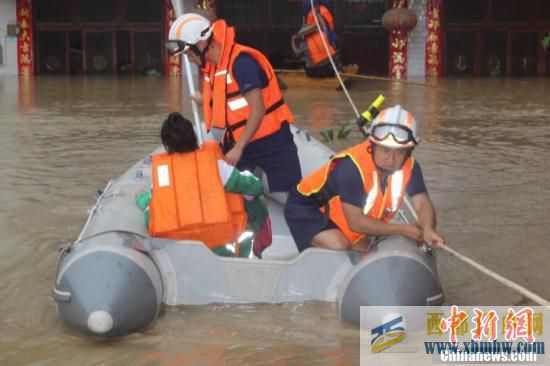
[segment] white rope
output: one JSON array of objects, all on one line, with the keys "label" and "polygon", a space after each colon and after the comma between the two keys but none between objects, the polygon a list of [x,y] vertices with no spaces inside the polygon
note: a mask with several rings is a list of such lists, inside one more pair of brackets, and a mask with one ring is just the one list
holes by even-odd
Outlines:
[{"label": "white rope", "polygon": [[[514,282],[492,271],[480,264],[449,247],[443,244],[438,247],[457,258],[459,259],[502,284],[518,292],[527,298],[540,305],[550,307],[550,301],[547,300]],[[324,38],[325,37],[321,37],[322,42],[331,64],[345,94],[357,117],[361,116],[360,115],[343,82],[336,67]],[[311,7],[318,31],[323,34],[315,11],[313,0],[310,0]],[[405,197],[405,202],[415,219],[418,220],[418,217],[414,209],[408,199]]]},{"label": "white rope", "polygon": [[313,0],[310,0],[311,8],[316,24],[318,30],[321,36],[320,37],[328,57],[335,73],[336,77],[337,77],[344,92],[353,110],[356,115],[356,117],[360,117],[360,114],[353,101],[340,75],[332,57],[329,50],[328,46],[325,41],[325,37],[323,37],[324,32],[322,30],[320,26]]},{"label": "white rope", "polygon": [[[468,257],[443,244],[439,244],[437,248],[440,248],[460,260],[466,263],[500,283],[518,292],[539,305],[543,306],[550,307],[550,301],[547,300],[514,282],[492,271]],[[412,205],[406,197],[404,201],[414,218],[418,221],[418,217]]]}]

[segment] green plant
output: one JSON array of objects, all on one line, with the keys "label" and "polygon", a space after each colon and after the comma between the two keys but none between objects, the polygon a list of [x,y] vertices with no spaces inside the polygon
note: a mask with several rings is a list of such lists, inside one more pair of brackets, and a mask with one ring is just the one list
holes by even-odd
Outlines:
[{"label": "green plant", "polygon": [[[337,139],[346,139],[349,134],[357,127],[355,120],[352,120],[348,122],[341,126],[336,135]],[[334,132],[332,128],[330,128],[325,130],[321,131],[321,135],[323,138],[325,143],[332,143],[334,140]]]},{"label": "green plant", "polygon": [[545,51],[550,51],[550,32],[547,32],[545,37],[542,40],[542,47],[543,47]]}]

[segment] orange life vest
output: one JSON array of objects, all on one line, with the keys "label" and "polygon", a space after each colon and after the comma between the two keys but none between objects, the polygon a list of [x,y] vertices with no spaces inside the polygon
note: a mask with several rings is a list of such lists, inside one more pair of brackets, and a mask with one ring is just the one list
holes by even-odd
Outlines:
[{"label": "orange life vest", "polygon": [[[341,159],[349,156],[359,170],[367,197],[362,213],[370,217],[387,222],[395,216],[402,203],[406,188],[411,176],[414,160],[411,156],[404,163],[401,169],[388,177],[386,188],[382,194],[380,177],[370,152],[371,141],[367,140],[337,154],[324,166],[314,172],[299,183],[297,189],[302,195],[309,196],[316,194],[321,194],[329,175]],[[349,227],[342,208],[340,197],[336,195],[328,201],[329,211],[329,219],[335,223],[352,245],[356,243],[366,235],[351,231]],[[321,206],[320,210],[325,211]]]},{"label": "orange life vest", "polygon": [[[323,44],[321,37],[324,39],[332,56],[336,55],[336,51],[329,42],[325,32],[320,33],[316,31],[304,37],[307,45],[307,56],[310,58],[311,62],[314,66],[324,62],[328,59],[327,53]],[[319,14],[324,20],[328,28],[328,31],[334,31],[334,20],[329,10],[325,7],[321,5],[319,10]],[[310,10],[306,18],[306,25],[315,25],[315,19],[313,15],[313,10]]]},{"label": "orange life vest", "polygon": [[153,177],[153,186],[150,210],[149,232],[153,236],[176,239],[198,240],[213,248],[236,241],[245,228],[247,220],[242,196],[225,192],[218,173],[217,160],[224,158],[216,142],[210,141],[204,143],[199,150],[193,152],[169,154],[165,153],[153,155],[152,159]]},{"label": "orange life vest", "polygon": [[[320,4],[318,14],[323,18],[330,31],[334,31],[334,20],[332,15],[328,9],[324,6]],[[306,24],[308,25],[312,25],[316,24],[315,19],[313,15],[312,10],[310,10],[307,15],[306,20]]]},{"label": "orange life vest", "polygon": [[246,53],[256,60],[266,75],[269,84],[261,90],[265,110],[265,114],[257,131],[250,141],[267,136],[279,130],[283,122],[293,123],[293,116],[288,106],[283,99],[274,71],[268,60],[261,52],[234,42],[235,31],[233,27],[228,27],[224,20],[219,20],[214,23],[213,36],[215,42],[222,44],[222,55],[219,65],[208,64],[203,71],[204,80],[203,87],[204,100],[203,105],[206,127],[208,131],[213,126],[226,131],[236,142],[242,134],[250,113],[250,108],[245,98],[239,91],[239,87],[232,71],[234,62],[241,53]]}]

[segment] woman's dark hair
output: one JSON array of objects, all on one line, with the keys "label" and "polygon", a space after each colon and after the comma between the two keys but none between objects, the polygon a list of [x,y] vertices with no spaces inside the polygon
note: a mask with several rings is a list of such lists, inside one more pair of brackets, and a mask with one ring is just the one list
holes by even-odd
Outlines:
[{"label": "woman's dark hair", "polygon": [[168,153],[181,153],[190,152],[198,149],[197,137],[194,131],[192,123],[177,112],[174,112],[169,114],[162,127],[160,137],[165,148]]}]

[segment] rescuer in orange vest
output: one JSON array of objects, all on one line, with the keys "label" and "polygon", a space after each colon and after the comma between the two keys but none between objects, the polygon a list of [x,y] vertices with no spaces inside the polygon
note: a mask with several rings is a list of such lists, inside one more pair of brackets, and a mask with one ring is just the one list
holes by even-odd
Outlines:
[{"label": "rescuer in orange vest", "polygon": [[193,95],[195,101],[202,103],[206,128],[215,135],[223,135],[221,143],[227,162],[240,168],[252,171],[259,166],[266,174],[270,192],[285,192],[298,183],[301,178],[301,170],[296,148],[290,128],[293,116],[281,93],[274,71],[266,57],[259,51],[235,42],[235,30],[220,19],[212,22],[200,15],[189,13],[181,16],[172,24],[166,46],[170,54],[186,53],[190,60],[201,67],[202,94]]},{"label": "rescuer in orange vest", "polygon": [[[427,192],[419,163],[412,158],[412,151],[418,142],[415,117],[400,106],[396,105],[380,112],[371,125],[368,140],[336,154],[327,164],[303,179],[295,189],[291,190],[285,208],[285,218],[299,250],[303,251],[310,246],[341,250],[367,250],[369,243],[369,236],[402,235],[419,242],[423,241],[434,246],[445,243],[445,239],[435,229],[436,220],[433,206]],[[418,215],[418,224],[389,223],[397,213],[402,204],[405,194],[410,195],[412,205]]]},{"label": "rescuer in orange vest", "polygon": [[192,124],[179,113],[171,113],[162,126],[161,137],[166,153],[152,155],[152,191],[140,193],[137,197],[137,203],[144,210],[149,231],[152,236],[176,239],[199,240],[215,251],[223,250],[228,243],[236,242],[248,223],[254,232],[253,252],[256,256],[261,257],[261,252],[271,244],[271,228],[267,210],[260,197],[263,193],[263,186],[260,180],[248,172],[241,172],[223,160],[223,155],[216,142],[207,141],[199,148]]},{"label": "rescuer in orange vest", "polygon": [[[304,60],[304,66],[306,74],[311,77],[330,77],[334,76],[334,70],[330,62],[326,49],[323,43],[323,39],[338,69],[341,69],[341,63],[339,54],[336,49],[336,38],[334,30],[334,20],[332,15],[326,6],[326,1],[315,0],[315,7],[311,10],[310,0],[304,0],[304,12],[306,16],[304,25],[298,33],[292,36],[291,41],[291,45],[293,50],[296,55],[303,56]],[[315,11],[322,32],[319,33],[313,13]]]}]

